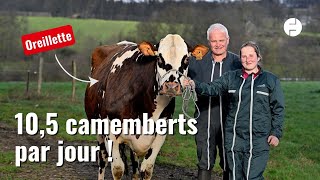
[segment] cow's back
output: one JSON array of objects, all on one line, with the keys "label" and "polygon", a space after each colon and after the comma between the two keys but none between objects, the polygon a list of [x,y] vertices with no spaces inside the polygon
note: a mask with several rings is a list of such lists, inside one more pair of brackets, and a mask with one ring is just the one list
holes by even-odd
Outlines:
[{"label": "cow's back", "polygon": [[154,57],[143,56],[135,45],[112,45],[108,46],[101,46],[95,49],[92,55],[92,68],[91,77],[100,81],[91,87],[87,87],[85,98],[85,107],[88,119],[97,118],[105,118],[107,117],[111,119],[116,118],[136,118],[144,113],[148,113],[151,114],[155,107],[153,100],[155,97],[155,73],[155,66],[156,62]]},{"label": "cow's back", "polygon": [[94,73],[96,69],[100,66],[102,62],[105,63],[109,63],[107,62],[108,60],[110,61],[113,56],[121,49],[121,46],[115,45],[103,45],[105,46],[100,46],[94,49],[94,50],[91,57],[92,74]]}]

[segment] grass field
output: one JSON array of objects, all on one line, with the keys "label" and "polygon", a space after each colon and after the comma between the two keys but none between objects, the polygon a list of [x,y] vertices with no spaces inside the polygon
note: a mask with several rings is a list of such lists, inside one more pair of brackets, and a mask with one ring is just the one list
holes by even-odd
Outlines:
[{"label": "grass field", "polygon": [[306,36],[317,38],[320,38],[320,33],[316,33],[306,32],[302,32],[301,35]]},{"label": "grass field", "polygon": [[72,47],[77,50],[80,50],[84,47],[80,47],[86,45],[88,40],[92,40],[98,43],[104,43],[112,41],[118,41],[117,37],[118,37],[120,33],[123,35],[133,31],[136,27],[137,22],[131,21],[113,21],[109,20],[89,19],[78,19],[59,17],[37,17],[27,16],[28,26],[28,33],[31,33],[44,30],[61,26],[66,25],[71,25],[75,36],[76,42]]},{"label": "grass field", "polygon": [[[128,33],[132,33],[136,28],[138,22],[132,21],[116,21],[96,19],[76,19],[61,17],[47,17],[27,16],[26,19],[28,23],[27,32],[22,32],[21,36],[25,34],[32,33],[62,26],[67,25],[71,25],[75,36],[75,44],[71,46],[60,49],[59,50],[69,50],[68,53],[76,53],[77,56],[72,59],[77,58],[81,55],[83,64],[87,60],[89,60],[91,53],[94,48],[102,44],[110,44],[118,42],[124,40],[130,40],[125,38]],[[10,59],[1,59],[0,64],[0,77],[8,76],[9,79],[12,80],[11,76],[17,76],[17,74],[25,75],[27,69],[37,69],[35,65],[39,62],[34,60],[38,59],[37,55],[27,56],[33,60],[29,60],[22,61],[22,59],[18,59],[14,61],[10,61]],[[54,56],[48,53],[58,52],[58,50],[53,50],[44,53],[45,58],[45,63],[50,63],[51,59],[54,60]],[[80,69],[79,74],[85,74],[87,77],[87,71],[85,70],[81,71]],[[19,48],[21,48],[21,54],[22,52],[22,47],[19,43]],[[78,63],[82,60],[78,59]],[[66,58],[68,61],[71,60]],[[59,57],[63,58],[62,56]]]},{"label": "grass field", "polygon": [[[282,85],[284,90],[286,101],[286,114],[284,136],[280,141],[280,145],[276,148],[272,148],[269,162],[265,175],[266,179],[315,179],[320,176],[320,146],[319,142],[320,136],[319,130],[320,130],[320,82],[283,82]],[[77,97],[75,101],[71,102],[71,82],[57,83],[43,83],[41,96],[36,96],[36,83],[31,83],[31,89],[30,100],[25,96],[25,83],[19,82],[0,82],[0,122],[16,127],[17,123],[14,117],[16,113],[23,113],[34,112],[39,116],[41,127],[44,127],[43,121],[47,112],[54,112],[58,113],[59,130],[58,137],[67,141],[75,141],[80,140],[91,141],[95,141],[95,136],[70,136],[65,131],[65,121],[70,118],[78,119],[86,118],[83,106],[85,84],[81,83],[77,83]],[[167,136],[167,140],[164,145],[157,160],[158,163],[171,164],[186,167],[196,168],[196,151],[194,139],[190,134],[185,136],[178,134]],[[20,170],[13,166],[14,158],[14,152],[1,152],[0,146],[0,170],[9,174]],[[178,99],[176,109],[175,117],[181,113],[181,99]],[[214,171],[220,171],[217,166]]]}]

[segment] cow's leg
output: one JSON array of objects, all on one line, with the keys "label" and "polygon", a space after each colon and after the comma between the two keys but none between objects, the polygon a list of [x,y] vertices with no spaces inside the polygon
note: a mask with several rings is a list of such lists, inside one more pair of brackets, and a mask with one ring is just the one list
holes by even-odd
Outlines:
[{"label": "cow's leg", "polygon": [[127,176],[129,172],[128,167],[126,152],[126,145],[123,143],[119,145],[121,158],[124,163],[125,168],[124,170],[124,174]]},{"label": "cow's leg", "polygon": [[106,155],[107,155],[105,143],[105,136],[103,135],[97,135],[98,147],[99,145],[100,149],[98,152],[98,163],[99,167],[98,180],[104,180],[105,170],[107,163]]},{"label": "cow's leg", "polygon": [[[110,134],[109,137],[113,142],[112,151],[112,156],[111,169],[113,177],[114,180],[120,180],[124,173],[125,166],[123,162],[121,157],[119,145],[120,145],[116,137],[112,134]],[[106,144],[108,143],[106,142],[105,142]]]},{"label": "cow's leg", "polygon": [[138,158],[130,148],[130,157],[132,165],[133,172],[132,177],[133,180],[138,180],[140,179],[139,172],[139,161],[138,163],[139,159]]},{"label": "cow's leg", "polygon": [[141,177],[146,180],[150,180],[151,179],[154,167],[154,164],[157,156],[165,140],[166,136],[167,135],[156,135],[156,137],[146,155],[143,160],[141,164]]}]

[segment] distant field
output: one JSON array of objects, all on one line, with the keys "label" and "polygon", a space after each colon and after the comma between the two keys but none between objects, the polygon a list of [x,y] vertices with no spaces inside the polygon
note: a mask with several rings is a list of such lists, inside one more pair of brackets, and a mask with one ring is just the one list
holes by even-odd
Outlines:
[{"label": "distant field", "polygon": [[316,33],[306,32],[302,32],[301,35],[309,37],[320,38],[320,33]]},{"label": "distant field", "polygon": [[109,20],[89,19],[77,19],[58,17],[36,17],[28,16],[27,19],[29,24],[28,29],[28,33],[35,32],[69,24],[73,27],[74,35],[75,33],[76,43],[73,48],[77,48],[86,43],[86,38],[91,38],[97,41],[97,43],[101,42],[102,43],[109,41],[114,38],[118,37],[119,33],[124,34],[124,35],[134,30],[137,22],[131,21],[113,21]]},{"label": "distant field", "polygon": [[[77,19],[58,17],[37,17],[27,16],[28,25],[27,32],[24,32],[24,34],[37,32],[65,25],[70,25],[73,27],[73,31],[75,35],[76,42],[73,46],[62,48],[65,50],[69,48],[76,51],[77,55],[82,57],[82,63],[85,64],[89,58],[93,49],[98,46],[102,44],[110,44],[115,43],[119,41],[126,40],[125,35],[129,33],[134,31],[138,22],[128,21],[116,21],[93,19]],[[23,61],[18,61],[0,60],[0,81],[15,80],[21,80],[21,76],[22,77],[26,76],[28,68],[32,71],[37,71],[38,67],[38,59],[37,55],[27,56],[34,59]],[[49,51],[43,54],[46,56],[45,63],[52,62],[51,59],[54,60],[54,56],[48,54],[56,51]],[[84,68],[78,72],[79,75],[83,74],[86,76],[88,71]],[[57,69],[58,66],[53,66],[52,69]],[[77,62],[81,62],[81,59],[77,59]],[[21,46],[17,47],[22,50]],[[65,60],[71,61],[71,59],[67,59]],[[88,65],[87,69],[91,68]],[[47,70],[45,66],[44,71]],[[59,57],[63,58],[62,56]]]},{"label": "distant field", "polygon": [[[284,136],[281,140],[279,147],[271,149],[271,155],[265,175],[266,179],[274,180],[277,179],[307,179],[314,179],[320,176],[320,146],[319,142],[320,136],[320,82],[282,82],[286,100],[286,115],[284,132]],[[36,95],[36,83],[32,83],[31,88],[31,97],[29,100],[24,93],[25,89],[25,83],[7,82],[8,83],[0,82],[0,123],[4,123],[16,127],[15,114],[21,112],[23,113],[34,112],[39,116],[40,120],[44,120],[46,112],[55,112],[59,114],[58,120],[60,128],[58,137],[67,141],[75,141],[82,140],[94,142],[96,136],[71,136],[66,133],[64,127],[66,119],[73,118],[79,120],[82,118],[86,118],[84,110],[83,103],[85,84],[81,83],[77,83],[77,98],[73,103],[71,100],[71,83],[44,83],[41,97]],[[196,151],[194,137],[189,135],[184,135],[176,134],[168,136],[166,141],[157,159],[158,163],[178,165],[178,166],[196,168]],[[12,152],[8,151],[6,156],[0,156],[0,168],[8,174],[13,173],[18,169],[11,165],[14,157]],[[175,117],[181,113],[181,99],[178,99],[176,109]],[[220,172],[217,166],[214,170]],[[36,168],[40,167],[35,164]],[[2,150],[0,149],[0,155]]]}]

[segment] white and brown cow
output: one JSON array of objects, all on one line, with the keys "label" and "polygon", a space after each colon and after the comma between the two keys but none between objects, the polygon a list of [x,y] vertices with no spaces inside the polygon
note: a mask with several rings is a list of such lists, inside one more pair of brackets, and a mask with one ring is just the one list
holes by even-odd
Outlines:
[{"label": "white and brown cow", "polygon": [[[199,45],[191,50],[180,36],[170,34],[163,38],[156,47],[147,42],[143,42],[138,44],[127,42],[123,42],[113,45],[100,46],[95,49],[92,55],[92,66],[91,77],[100,81],[91,87],[87,86],[85,98],[85,108],[88,119],[103,119],[107,118],[111,120],[116,118],[120,120],[142,118],[143,113],[148,113],[148,117],[156,121],[160,118],[163,119],[170,119],[174,111],[174,96],[180,95],[182,90],[181,83],[184,77],[187,73],[188,63],[188,57],[191,54],[200,58],[209,51],[205,46]],[[133,179],[138,179],[140,174],[142,179],[151,179],[156,158],[159,151],[165,140],[165,135],[155,134],[151,135],[115,135],[111,134],[105,135],[98,135],[98,142],[100,146],[99,157],[99,179],[104,179],[105,167],[107,163],[106,140],[113,140],[111,168],[114,179],[121,179],[124,173],[125,168],[125,164],[122,159],[121,149],[122,143],[127,145],[131,148],[132,153],[135,157],[130,159],[144,158],[138,171],[137,162],[133,162]]]}]

